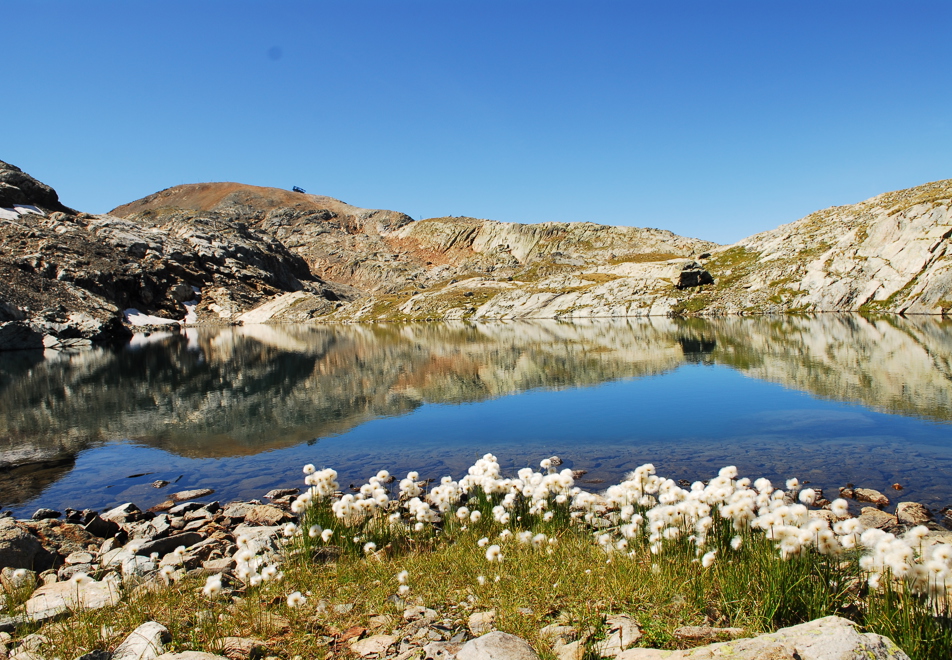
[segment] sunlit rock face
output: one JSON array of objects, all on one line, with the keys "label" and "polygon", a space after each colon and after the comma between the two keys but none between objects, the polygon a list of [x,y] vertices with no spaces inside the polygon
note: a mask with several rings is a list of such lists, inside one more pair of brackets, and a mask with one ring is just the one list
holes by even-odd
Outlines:
[{"label": "sunlit rock face", "polygon": [[[797,312],[860,311],[942,315],[952,309],[952,213],[952,179],[885,194],[858,204],[821,210],[798,221],[727,246],[651,228],[604,226],[589,221],[524,224],[460,217],[415,220],[397,211],[361,208],[329,197],[229,182],[178,185],[96,216],[52,206],[56,192],[1,162],[0,177],[17,175],[17,197],[32,203],[1,209],[0,239],[15,248],[0,258],[0,325],[0,350],[75,341],[99,341],[122,334],[122,324],[201,322],[281,323],[315,321],[558,319],[619,318]],[[23,337],[24,323],[40,335]]]},{"label": "sunlit rock face", "polygon": [[719,283],[705,308],[706,312],[781,311],[883,311],[911,314],[945,314],[952,308],[952,255],[949,238],[952,233],[952,180],[944,180],[905,190],[883,194],[855,205],[828,208],[787,225],[745,239],[732,246],[715,250],[707,266]]}]

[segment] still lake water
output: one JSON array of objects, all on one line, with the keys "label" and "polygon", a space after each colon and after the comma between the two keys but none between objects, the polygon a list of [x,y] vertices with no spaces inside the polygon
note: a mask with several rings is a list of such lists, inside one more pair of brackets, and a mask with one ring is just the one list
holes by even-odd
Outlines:
[{"label": "still lake water", "polygon": [[[594,490],[603,489],[640,464],[652,461],[663,476],[690,480],[711,478],[722,465],[736,464],[742,475],[780,480],[795,476],[832,493],[846,482],[882,490],[895,500],[914,500],[936,508],[952,504],[952,321],[930,318],[865,318],[848,316],[608,320],[575,323],[557,321],[326,326],[254,326],[139,335],[126,347],[91,349],[71,354],[0,353],[0,506],[25,517],[41,506],[103,509],[130,500],[144,508],[160,502],[171,491],[208,486],[219,500],[259,498],[273,487],[301,486],[303,463],[338,469],[341,485],[359,484],[382,468],[401,476],[411,469],[426,477],[459,476],[480,456],[492,451],[508,472],[558,454],[571,469],[587,470],[579,485]],[[175,482],[162,490],[149,485],[159,479]]]}]

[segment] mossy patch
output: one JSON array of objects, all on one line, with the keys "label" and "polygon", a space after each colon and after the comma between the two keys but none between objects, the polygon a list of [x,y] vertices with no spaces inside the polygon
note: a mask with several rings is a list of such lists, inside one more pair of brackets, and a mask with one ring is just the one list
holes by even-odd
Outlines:
[{"label": "mossy patch", "polygon": [[615,265],[625,263],[646,263],[667,261],[672,259],[687,258],[683,255],[674,253],[658,252],[651,252],[649,253],[643,253],[631,254],[619,256],[609,260],[610,264]]},{"label": "mossy patch", "polygon": [[585,273],[578,276],[581,279],[592,282],[597,284],[610,282],[621,278],[621,276],[605,273]]},{"label": "mossy patch", "polygon": [[759,252],[746,249],[745,247],[739,246],[724,251],[717,254],[705,264],[705,268],[714,276],[717,289],[723,289],[728,288],[751,273],[754,269],[760,256]]},{"label": "mossy patch", "polygon": [[706,293],[698,293],[679,301],[672,309],[672,314],[676,316],[686,316],[696,314],[707,308],[713,301],[712,296]]}]

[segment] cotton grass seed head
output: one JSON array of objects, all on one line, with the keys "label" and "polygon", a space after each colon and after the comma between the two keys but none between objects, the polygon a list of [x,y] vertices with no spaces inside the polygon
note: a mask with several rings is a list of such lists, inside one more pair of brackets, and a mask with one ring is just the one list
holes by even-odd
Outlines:
[{"label": "cotton grass seed head", "polygon": [[502,562],[504,558],[499,545],[493,544],[487,548],[485,555],[487,560],[490,562]]}]

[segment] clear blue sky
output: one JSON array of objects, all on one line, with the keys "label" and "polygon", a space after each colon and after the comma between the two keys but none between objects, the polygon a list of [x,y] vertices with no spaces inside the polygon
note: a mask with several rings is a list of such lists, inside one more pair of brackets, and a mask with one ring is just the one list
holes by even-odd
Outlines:
[{"label": "clear blue sky", "polygon": [[853,203],[885,191],[952,177],[952,1],[935,1],[597,1],[350,0],[338,2],[128,2],[4,0],[0,157],[54,186],[67,206],[98,213],[172,185],[204,181],[232,181],[287,188],[296,185],[361,206],[399,210],[416,217],[463,215],[522,222],[587,220],[601,223],[657,227],[726,244],[831,205]]}]

